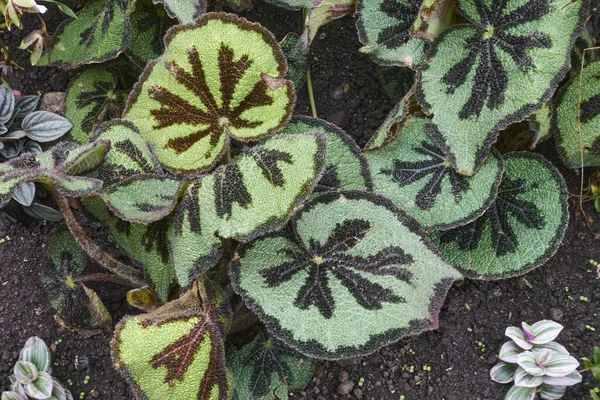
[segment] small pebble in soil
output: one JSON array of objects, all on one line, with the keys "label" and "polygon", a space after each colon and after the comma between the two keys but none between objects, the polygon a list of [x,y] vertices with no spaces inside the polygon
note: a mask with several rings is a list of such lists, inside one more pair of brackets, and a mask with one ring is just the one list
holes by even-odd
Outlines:
[{"label": "small pebble in soil", "polygon": [[351,392],[354,387],[354,382],[350,380],[346,380],[346,381],[339,384],[337,389],[337,393],[341,395],[347,395]]}]

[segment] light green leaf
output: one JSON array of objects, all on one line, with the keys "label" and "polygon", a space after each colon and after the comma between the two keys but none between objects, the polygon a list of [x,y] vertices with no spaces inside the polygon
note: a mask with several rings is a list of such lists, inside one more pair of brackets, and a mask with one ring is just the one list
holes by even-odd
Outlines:
[{"label": "light green leaf", "polygon": [[514,376],[514,382],[515,386],[522,387],[535,388],[542,384],[543,377],[541,375],[532,375],[519,364],[519,366],[516,370]]},{"label": "light green leaf", "polygon": [[305,134],[316,131],[325,133],[327,137],[327,158],[324,171],[314,190],[315,194],[333,190],[363,190],[372,191],[372,185],[370,173],[367,161],[354,140],[338,127],[323,120],[304,116],[297,116],[292,118],[281,132],[283,134]]},{"label": "light green leaf", "polygon": [[555,254],[561,242],[568,223],[567,192],[563,178],[555,167],[541,156],[533,153],[516,152],[504,155],[505,173],[494,202],[482,217],[467,225],[433,235],[434,240],[447,260],[467,276],[476,279],[499,279],[523,274],[543,264]]},{"label": "light green leaf", "polygon": [[288,392],[301,389],[308,383],[314,372],[315,363],[311,360],[296,352],[277,340],[260,333],[255,338],[251,343],[236,351],[232,349],[228,352],[228,362],[232,370],[235,390],[233,400],[240,400],[252,399],[257,400],[272,400],[275,393],[281,400],[288,400]]},{"label": "light green leaf", "polygon": [[50,372],[51,368],[51,359],[50,350],[44,341],[37,336],[33,336],[28,339],[20,353],[19,360],[31,362],[35,365],[38,371]]},{"label": "light green leaf", "polygon": [[417,98],[426,111],[433,113],[434,126],[429,132],[440,146],[458,172],[471,176],[481,167],[499,132],[510,124],[522,120],[540,108],[553,94],[557,86],[568,70],[570,52],[586,13],[582,0],[566,3],[562,0],[510,0],[500,3],[491,1],[469,0],[457,0],[457,8],[471,24],[460,24],[449,29],[439,36],[428,56],[428,63],[419,71]]},{"label": "light green leaf", "polygon": [[116,93],[117,79],[113,73],[105,69],[97,68],[89,68],[77,75],[70,83],[66,93],[66,106],[65,117],[73,123],[73,128],[69,134],[74,141],[81,143],[86,143],[101,123],[108,120],[119,117],[124,106],[123,98]]},{"label": "light green leaf", "polygon": [[172,170],[182,172],[202,171],[211,168],[227,150],[230,137],[243,141],[256,140],[282,128],[291,114],[295,98],[293,84],[283,78],[287,70],[284,56],[275,38],[263,27],[232,15],[221,13],[210,13],[197,20],[194,24],[182,25],[170,29],[166,37],[167,49],[162,57],[147,66],[129,98],[124,117],[135,124],[162,164]]},{"label": "light green leaf", "polygon": [[493,203],[503,172],[503,164],[500,154],[494,151],[479,171],[473,177],[466,177],[456,173],[443,153],[432,141],[425,130],[430,120],[426,118],[409,118],[404,124],[398,137],[381,148],[366,153],[373,179],[374,191],[387,197],[413,217],[428,230],[447,229],[466,224],[480,217]]},{"label": "light green leaf", "polygon": [[24,396],[17,392],[11,391],[7,392],[2,392],[1,400],[28,400],[27,397]]},{"label": "light green leaf", "polygon": [[[181,298],[165,305],[152,313],[124,318],[117,327],[110,347],[115,366],[137,390],[143,400],[227,400],[231,398],[231,381],[226,363],[224,346],[225,332],[231,313],[227,303],[223,303],[222,294],[195,287]],[[199,289],[201,293],[202,301],[196,296]]]},{"label": "light green leaf", "polygon": [[546,370],[545,373],[547,376],[554,377],[563,377],[568,375],[574,372],[579,365],[579,362],[573,357],[567,354],[553,354],[552,358],[545,365]]},{"label": "light green leaf", "polygon": [[541,386],[540,398],[547,400],[556,400],[562,398],[566,392],[566,387],[557,386],[553,386],[545,384]]},{"label": "light green leaf", "polygon": [[501,383],[503,384],[512,382],[514,379],[514,374],[517,368],[517,365],[512,363],[500,362],[491,369],[490,374],[491,379],[495,382]]},{"label": "light green leaf", "polygon": [[531,326],[531,330],[534,336],[530,341],[533,344],[542,345],[550,342],[554,340],[559,334],[562,331],[563,327],[562,325],[554,321],[550,320],[542,320],[537,322]]},{"label": "light green leaf", "polygon": [[533,145],[534,146],[552,137],[551,126],[551,121],[552,111],[551,107],[549,103],[545,103],[536,113],[531,116],[529,120],[529,124],[531,129],[535,133]]},{"label": "light green leaf", "polygon": [[436,328],[438,311],[452,282],[462,276],[441,259],[414,220],[406,215],[386,198],[366,192],[350,191],[323,194],[305,205],[292,221],[292,231],[266,236],[240,248],[230,268],[230,274],[235,291],[242,296],[248,306],[259,315],[271,334],[302,353],[312,357],[327,359],[338,359],[368,354],[405,336]]},{"label": "light green leaf", "polygon": [[154,4],[163,4],[166,11],[169,17],[178,19],[180,23],[184,24],[192,22],[197,18],[201,16],[206,12],[207,4],[206,0],[153,0]]},{"label": "light green leaf", "polygon": [[[56,37],[67,50],[52,53],[51,64],[56,65],[75,67],[85,64],[104,62],[115,58],[129,45],[131,38],[131,28],[129,22],[129,16],[133,10],[134,0],[93,0],[77,14],[77,19],[67,20],[57,28]],[[40,59],[39,65],[46,65],[51,62],[46,54]]]},{"label": "light green leaf", "polygon": [[168,17],[163,8],[159,5],[153,4],[152,0],[136,0],[135,9],[130,17],[130,21],[133,33],[131,43],[125,51],[125,55],[136,65],[141,69],[145,67],[147,63],[161,56],[164,51],[164,45],[163,38],[170,27],[174,25],[174,21]]},{"label": "light green leaf", "polygon": [[410,32],[417,19],[423,0],[359,0],[357,6],[358,17],[357,27],[360,41],[364,46],[359,51],[371,55],[376,62],[383,65],[389,65],[406,66],[410,68],[416,68],[422,63],[426,52],[427,41],[421,38],[411,37]]},{"label": "light green leaf", "polygon": [[108,204],[110,210],[119,218],[126,221],[147,224],[160,220],[172,212],[176,205],[183,181],[172,179],[162,175],[152,174],[138,174],[103,189],[98,195]]},{"label": "light green leaf", "polygon": [[556,108],[552,116],[552,133],[556,141],[559,154],[566,165],[572,168],[580,168],[584,166],[600,166],[600,61],[596,61],[584,68],[582,73],[581,82],[579,76],[574,78],[560,91],[555,100]]}]

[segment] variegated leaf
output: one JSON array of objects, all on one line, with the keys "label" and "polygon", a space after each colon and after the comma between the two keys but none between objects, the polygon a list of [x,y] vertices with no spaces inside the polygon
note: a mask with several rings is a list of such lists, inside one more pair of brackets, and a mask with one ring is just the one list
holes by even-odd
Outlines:
[{"label": "variegated leaf", "polygon": [[555,139],[560,156],[567,166],[574,168],[580,168],[586,166],[600,166],[600,61],[596,61],[584,68],[582,72],[581,81],[579,76],[572,79],[560,92],[555,100],[556,107],[552,116],[552,133]]},{"label": "variegated leaf", "polygon": [[99,125],[105,121],[119,117],[124,106],[123,96],[115,92],[117,85],[117,78],[113,73],[105,69],[97,68],[91,68],[85,70],[75,77],[67,89],[65,117],[73,123],[73,128],[70,133],[70,137],[75,141],[81,143],[87,143]]},{"label": "variegated leaf", "polygon": [[240,248],[230,268],[230,274],[235,291],[242,296],[248,306],[259,315],[271,334],[302,353],[312,357],[327,359],[339,359],[367,354],[401,338],[437,327],[437,314],[447,291],[454,280],[461,278],[460,274],[441,259],[416,222],[383,197],[366,192],[350,191],[326,193],[307,203],[292,221],[292,231],[266,236]]},{"label": "variegated leaf", "polygon": [[167,49],[163,57],[149,64],[130,96],[124,117],[136,125],[163,165],[175,171],[184,172],[201,171],[211,168],[228,149],[230,137],[243,141],[256,140],[282,128],[291,114],[295,96],[292,82],[283,79],[287,70],[284,56],[275,38],[263,27],[232,15],[221,13],[210,13],[197,20],[194,24],[182,25],[170,29],[166,37]]},{"label": "variegated leaf", "polygon": [[307,9],[311,8],[314,4],[316,0],[264,0],[268,3],[293,10],[298,10],[303,8]]},{"label": "variegated leaf", "polygon": [[420,223],[428,230],[447,229],[469,223],[483,214],[493,202],[503,174],[503,163],[500,155],[494,151],[478,172],[473,177],[466,177],[459,174],[454,170],[442,151],[437,147],[426,133],[425,128],[430,120],[426,118],[411,118],[405,121],[397,138],[377,150],[366,153],[372,173],[375,192],[386,196]]},{"label": "variegated leaf", "polygon": [[541,156],[533,153],[517,152],[504,155],[505,167],[504,176],[494,203],[482,217],[467,225],[433,235],[435,241],[448,261],[467,276],[476,279],[499,279],[523,274],[543,264],[555,254],[563,238],[568,222],[569,215],[567,207],[568,194],[563,178],[555,167]]},{"label": "variegated leaf", "polygon": [[[139,398],[146,400],[227,400],[231,398],[232,390],[225,354],[225,332],[231,317],[231,312],[227,303],[223,303],[223,295],[212,290],[195,286],[192,290],[176,301],[171,302],[151,313],[138,316],[127,317],[118,324],[111,345],[112,355],[115,366],[133,386]],[[197,297],[200,291],[201,300]]]},{"label": "variegated leaf", "polygon": [[566,3],[561,0],[511,0],[503,1],[481,0],[458,0],[456,6],[469,23],[457,25],[445,31],[436,41],[425,66],[419,71],[417,98],[426,111],[433,113],[433,124],[429,132],[447,155],[453,166],[462,174],[471,175],[481,167],[500,130],[512,123],[522,120],[540,108],[542,104],[550,98],[569,68],[569,54],[587,11],[583,0],[574,1]]},{"label": "variegated leaf", "polygon": [[549,103],[545,103],[537,112],[530,117],[529,122],[530,127],[533,131],[535,135],[534,140],[532,144],[534,146],[539,143],[543,142],[552,137],[551,126],[552,109]]},{"label": "variegated leaf", "polygon": [[522,387],[512,386],[506,394],[503,400],[534,400],[536,393],[536,389],[528,387]]},{"label": "variegated leaf", "polygon": [[51,64],[74,68],[84,64],[104,62],[115,58],[129,45],[131,38],[131,27],[129,23],[129,18],[134,6],[134,0],[93,0],[77,14],[77,19],[67,19],[56,31],[57,38],[67,50],[51,52],[53,57],[43,56],[38,64],[43,65]]},{"label": "variegated leaf", "polygon": [[503,384],[512,382],[514,379],[514,375],[518,365],[514,364],[505,362],[500,362],[491,369],[490,374],[491,379],[495,382],[501,383]]},{"label": "variegated leaf", "polygon": [[29,338],[20,352],[19,356],[19,360],[30,362],[35,365],[38,371],[49,372],[51,371],[51,357],[50,350],[44,341],[36,336],[34,336]]}]

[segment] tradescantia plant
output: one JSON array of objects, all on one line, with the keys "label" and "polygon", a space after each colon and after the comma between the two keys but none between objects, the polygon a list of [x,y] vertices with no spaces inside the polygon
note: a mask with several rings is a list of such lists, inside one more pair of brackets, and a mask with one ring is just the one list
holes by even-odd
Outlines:
[{"label": "tradescantia plant", "polygon": [[64,388],[62,384],[55,378],[51,376],[51,357],[50,350],[43,340],[35,336],[28,339],[20,353],[19,358],[14,367],[13,374],[9,378],[11,383],[10,390],[2,392],[1,396],[2,400],[23,400],[34,399],[65,400],[73,400],[73,397],[69,390]]},{"label": "tradescantia plant", "polygon": [[522,322],[522,329],[515,327],[507,327],[506,334],[511,340],[503,345],[498,356],[501,362],[492,368],[490,372],[491,379],[499,383],[515,383],[506,394],[504,400],[526,399],[531,400],[538,397],[542,399],[559,399],[563,397],[566,391],[566,387],[579,383],[582,379],[581,375],[576,369],[579,365],[578,361],[570,355],[566,348],[554,341],[563,327],[559,324],[550,320],[542,320],[532,325]]}]

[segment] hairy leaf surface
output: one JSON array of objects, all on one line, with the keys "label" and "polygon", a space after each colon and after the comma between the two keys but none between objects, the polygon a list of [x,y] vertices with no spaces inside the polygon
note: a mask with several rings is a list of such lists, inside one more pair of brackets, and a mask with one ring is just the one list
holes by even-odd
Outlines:
[{"label": "hairy leaf surface", "polygon": [[163,8],[150,0],[136,0],[135,8],[130,17],[130,21],[133,32],[131,42],[124,54],[135,64],[142,70],[149,61],[159,58],[164,53],[164,45],[163,38],[169,28],[173,25],[175,21],[168,17]]},{"label": "hairy leaf surface", "polygon": [[292,83],[283,78],[287,70],[284,56],[275,38],[265,28],[229,14],[219,13],[210,13],[197,20],[194,24],[182,25],[170,29],[166,37],[167,50],[162,58],[148,65],[130,96],[124,118],[131,121],[140,129],[142,135],[148,142],[162,164],[175,171],[186,172],[206,170],[213,166],[228,148],[229,137],[244,141],[255,140],[281,129],[291,114],[295,96]]},{"label": "hairy leaf surface", "polygon": [[268,337],[260,332],[252,342],[235,351],[231,349],[228,353],[228,362],[232,370],[234,382],[234,400],[271,400],[276,396],[281,400],[288,400],[288,392],[302,389],[309,381],[313,374],[315,365],[314,361],[303,356],[276,339]]},{"label": "hairy leaf surface", "polygon": [[570,52],[586,11],[583,0],[568,2],[560,0],[510,0],[502,1],[480,0],[458,0],[457,5],[459,10],[470,23],[453,26],[437,38],[426,66],[419,72],[417,97],[426,111],[433,113],[433,125],[429,132],[444,151],[455,168],[463,174],[471,175],[480,168],[499,132],[511,123],[520,121],[538,109],[549,99],[568,70]]},{"label": "hairy leaf surface", "polygon": [[108,204],[111,211],[118,217],[123,220],[145,224],[149,224],[165,217],[172,212],[176,205],[183,182],[160,175],[156,174],[138,174],[118,183],[103,189],[98,195]]},{"label": "hairy leaf surface", "polygon": [[27,153],[0,164],[0,206],[9,201],[13,193],[21,187],[25,182],[38,182],[55,187],[66,196],[79,197],[92,193],[102,187],[102,181],[85,177],[74,176],[94,168],[101,163],[109,146],[107,142],[98,141],[87,145],[79,146],[71,142],[62,142],[41,154]]},{"label": "hairy leaf surface", "polygon": [[533,146],[534,146],[552,137],[551,126],[552,110],[552,106],[548,103],[546,103],[534,114],[530,117],[529,124],[534,133],[534,139]]},{"label": "hairy leaf surface", "polygon": [[86,143],[101,123],[119,117],[124,106],[123,96],[116,93],[117,79],[113,73],[107,70],[98,68],[91,68],[83,71],[70,83],[67,89],[65,117],[71,121],[73,125],[70,135],[73,140],[80,143]]},{"label": "hairy leaf surface", "polygon": [[127,317],[118,324],[111,346],[112,355],[115,366],[135,388],[141,399],[154,400],[229,400],[232,394],[224,347],[225,333],[231,314],[228,304],[223,302],[222,294],[196,286],[177,301],[171,302],[151,313],[133,317]]},{"label": "hairy leaf surface", "polygon": [[552,117],[552,132],[557,144],[557,148],[565,164],[572,168],[580,168],[584,166],[600,166],[600,61],[595,61],[584,68],[581,77],[583,84],[581,84],[579,76],[572,79],[563,89],[556,99],[556,108]]},{"label": "hairy leaf surface", "polygon": [[298,10],[303,8],[308,9],[314,5],[316,0],[264,0],[268,3],[278,6],[294,10]]},{"label": "hairy leaf surface", "polygon": [[71,325],[77,328],[89,329],[98,327],[98,323],[92,314],[89,305],[89,300],[82,286],[75,282],[75,278],[81,275],[85,268],[87,256],[68,230],[62,230],[56,233],[48,250],[48,258],[41,278],[50,300],[52,306],[60,317]]},{"label": "hairy leaf surface", "polygon": [[201,16],[206,12],[207,2],[206,0],[153,0],[154,4],[163,4],[166,11],[169,17],[178,19],[181,24],[193,22],[197,18]]},{"label": "hairy leaf surface", "polygon": [[51,61],[46,55],[41,58],[39,64],[43,65],[52,64],[70,67],[77,67],[84,64],[104,62],[115,58],[129,45],[131,38],[131,28],[129,22],[129,18],[134,6],[134,0],[94,0],[77,14],[77,19],[68,19],[56,30],[56,35],[67,51],[53,51]]},{"label": "hairy leaf surface", "polygon": [[357,7],[359,18],[357,24],[360,42],[364,45],[360,51],[371,55],[377,63],[385,65],[397,65],[415,68],[421,64],[424,58],[426,49],[426,43],[424,39],[410,37],[411,29],[418,19],[419,12],[424,0],[359,0]]},{"label": "hairy leaf surface", "polygon": [[304,116],[296,116],[291,119],[281,133],[286,134],[304,134],[317,131],[327,134],[327,158],[322,176],[314,190],[316,194],[332,190],[372,190],[372,185],[370,173],[367,161],[354,141],[340,128],[323,120]]},{"label": "hairy leaf surface", "polygon": [[495,201],[484,215],[470,224],[447,231],[433,234],[434,240],[438,245],[442,253],[450,263],[461,270],[465,276],[477,279],[500,279],[523,274],[543,264],[555,254],[563,238],[569,219],[567,204],[568,193],[562,177],[556,168],[541,156],[533,153],[515,152],[504,155],[505,171]]},{"label": "hairy leaf surface", "polygon": [[466,177],[457,173],[452,167],[443,153],[432,141],[425,131],[425,127],[430,120],[426,118],[410,118],[404,124],[398,137],[380,149],[366,153],[367,159],[371,168],[375,193],[386,196],[420,223],[427,230],[447,229],[470,222],[483,214],[493,201],[502,177],[503,163],[498,152],[493,151],[479,171],[473,177]]},{"label": "hairy leaf surface", "polygon": [[291,233],[284,232],[260,238],[238,250],[238,257],[231,266],[230,273],[235,290],[265,323],[271,334],[307,356],[328,359],[337,359],[367,354],[403,337],[436,328],[439,309],[452,282],[460,278],[460,274],[441,259],[416,222],[384,197],[359,191],[324,194],[306,204],[302,210],[294,216]]}]

